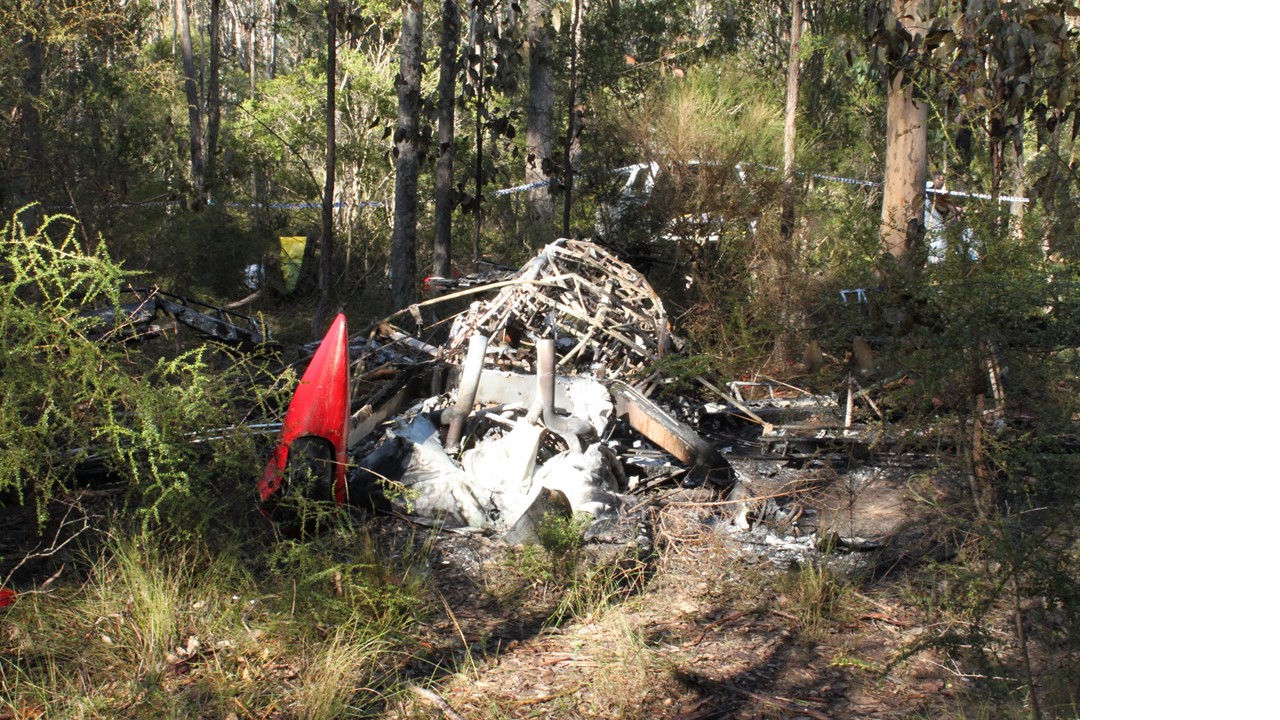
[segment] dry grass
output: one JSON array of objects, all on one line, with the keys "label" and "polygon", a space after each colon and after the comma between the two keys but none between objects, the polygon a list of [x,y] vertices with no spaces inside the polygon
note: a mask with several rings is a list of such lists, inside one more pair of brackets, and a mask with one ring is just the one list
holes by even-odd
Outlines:
[{"label": "dry grass", "polygon": [[[657,558],[642,564],[625,554],[600,557],[579,546],[561,550],[584,555],[555,569],[545,550],[519,551],[486,541],[474,546],[451,540],[434,560],[418,549],[421,538],[393,538],[359,529],[269,550],[280,558],[264,565],[186,545],[115,540],[51,594],[26,596],[0,619],[0,717],[436,718],[441,711],[414,698],[411,687],[430,687],[464,718],[615,718],[736,716],[917,717],[1016,716],[1024,696],[1012,664],[997,672],[1008,680],[962,679],[954,673],[979,673],[928,639],[946,627],[956,627],[972,584],[960,583],[951,565],[915,568],[890,581],[863,582],[822,561],[785,568],[746,552],[724,533],[703,533],[696,517],[664,512]],[[500,593],[486,593],[485,573],[507,576]],[[1008,635],[999,609],[988,614],[990,633]],[[1030,629],[1045,635],[1053,626],[1035,614]],[[455,565],[461,556],[481,561],[474,568]],[[537,586],[522,592],[508,588],[523,580]]]},{"label": "dry grass", "polygon": [[203,556],[188,547],[138,542],[114,535],[94,562],[83,585],[48,594],[27,596],[8,616],[14,621],[4,642],[8,660],[0,664],[0,697],[6,698],[11,710],[49,705],[81,709],[90,716],[140,707],[183,707],[186,697],[165,694],[166,684],[247,641],[247,630],[236,622],[239,598],[251,596],[252,583],[227,560]]},{"label": "dry grass", "polygon": [[349,716],[352,712],[351,701],[364,684],[360,681],[387,650],[388,644],[378,631],[365,629],[356,624],[339,627],[328,639],[307,647],[299,661],[303,667],[292,692],[292,710],[300,720],[326,720]]},{"label": "dry grass", "polygon": [[647,718],[646,709],[649,701],[665,689],[660,680],[667,663],[645,640],[641,630],[626,611],[616,610],[602,616],[583,637],[582,652],[595,659],[596,667],[590,668],[582,692],[583,698],[610,716],[618,718]]}]

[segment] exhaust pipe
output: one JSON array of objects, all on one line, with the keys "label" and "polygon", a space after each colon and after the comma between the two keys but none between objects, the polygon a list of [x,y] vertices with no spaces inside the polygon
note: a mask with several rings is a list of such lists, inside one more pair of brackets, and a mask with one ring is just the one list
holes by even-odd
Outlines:
[{"label": "exhaust pipe", "polygon": [[537,353],[538,385],[537,402],[541,407],[543,424],[547,429],[563,438],[571,451],[578,453],[582,452],[582,436],[590,434],[593,430],[592,426],[582,419],[570,416],[564,417],[557,415],[555,411],[555,377],[556,363],[554,338],[542,338],[537,341]]},{"label": "exhaust pipe", "polygon": [[470,415],[477,391],[489,339],[482,334],[478,333],[471,336],[458,390],[458,401],[442,413],[441,421],[449,426],[445,447],[447,452],[456,452],[459,446],[466,418]]}]

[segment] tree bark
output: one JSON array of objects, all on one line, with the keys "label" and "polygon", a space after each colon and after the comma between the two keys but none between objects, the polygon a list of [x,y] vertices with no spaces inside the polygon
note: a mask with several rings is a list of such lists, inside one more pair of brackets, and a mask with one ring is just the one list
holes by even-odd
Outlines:
[{"label": "tree bark", "polygon": [[472,261],[473,269],[480,256],[480,240],[483,218],[483,123],[485,112],[485,51],[487,27],[485,0],[473,0],[471,23],[471,47],[475,108],[475,152],[474,167],[475,177],[474,222],[472,242]]},{"label": "tree bark", "polygon": [[185,0],[174,0],[176,30],[179,40],[184,80],[184,89],[187,103],[191,166],[191,175],[193,190],[193,210],[202,210],[205,194],[205,159],[203,123],[191,36],[189,11]]},{"label": "tree bark", "polygon": [[279,3],[275,0],[271,0],[271,25],[269,59],[267,79],[274,79],[276,75],[277,63],[277,58],[279,22]]},{"label": "tree bark", "polygon": [[784,242],[790,243],[794,229],[795,199],[795,155],[797,112],[801,64],[800,55],[800,42],[803,25],[801,7],[801,0],[792,0],[791,30],[784,116],[784,156],[783,160],[784,186],[781,225],[781,231]]},{"label": "tree bark", "polygon": [[205,194],[202,199],[205,203],[210,199],[217,183],[217,152],[220,129],[220,83],[221,37],[220,33],[221,15],[221,0],[210,0],[210,39],[209,62],[209,82],[206,106],[208,116],[205,173]]},{"label": "tree bark", "polygon": [[250,13],[247,43],[247,60],[246,65],[249,81],[249,91],[251,100],[256,96],[258,47],[257,43],[258,27],[258,18],[256,2]]},{"label": "tree bark", "polygon": [[334,248],[333,215],[336,157],[336,61],[337,0],[329,0],[326,4],[327,24],[326,95],[326,145],[325,175],[321,213],[321,231],[319,241],[319,284],[320,298],[312,324],[313,339],[321,339],[327,327],[333,301],[333,266]]},{"label": "tree bark", "polygon": [[391,245],[391,278],[394,307],[405,307],[417,301],[417,245],[418,193],[421,170],[421,138],[420,127],[422,66],[423,62],[422,29],[422,0],[405,0],[402,22],[400,72],[396,80],[398,95],[398,110],[395,137],[396,159],[395,204]]},{"label": "tree bark", "polygon": [[[916,97],[914,84],[910,76],[907,58],[897,58],[898,69],[889,81],[887,100],[886,162],[880,236],[883,249],[902,265],[913,265],[924,233],[924,193],[928,167],[927,144],[927,105]],[[924,4],[922,0],[892,0],[892,11],[903,28],[915,38],[923,32],[920,14]]]},{"label": "tree bark", "polygon": [[[26,62],[22,80],[22,94],[17,114],[16,123],[21,139],[21,175],[17,178],[13,188],[15,209],[20,209],[38,198],[37,187],[37,177],[44,162],[43,130],[38,100],[42,94],[46,52],[44,41],[33,33],[24,33],[19,44]],[[23,214],[21,222],[28,233],[35,231],[35,211],[30,211]]]},{"label": "tree bark", "polygon": [[574,182],[573,151],[578,129],[577,90],[578,77],[577,68],[581,6],[581,0],[574,0],[573,5],[570,38],[570,61],[569,88],[567,100],[567,128],[562,169],[564,177],[564,201],[562,223],[562,237],[570,237],[570,222],[572,198]]},{"label": "tree bark", "polygon": [[439,154],[436,161],[434,238],[433,247],[433,276],[449,277],[451,273],[451,252],[452,216],[454,205],[453,180],[457,51],[459,31],[459,12],[456,0],[444,0],[442,13],[440,46],[441,50],[438,85],[436,140]]},{"label": "tree bark", "polygon": [[[553,134],[553,62],[550,37],[550,0],[529,0],[529,66],[530,88],[526,142],[527,149],[525,175],[526,183],[548,182],[552,174]],[[529,202],[534,222],[539,225],[550,223],[554,214],[554,206],[549,185],[529,190]]]},{"label": "tree bark", "polygon": [[[1025,166],[1025,124],[1020,117],[1012,128],[1011,142],[1013,149],[1013,164],[1011,170],[1013,196],[1018,197],[1025,197],[1027,193]],[[1023,239],[1023,220],[1026,208],[1026,204],[1019,202],[1012,202],[1010,208],[1010,233],[1012,238],[1019,240]]]}]

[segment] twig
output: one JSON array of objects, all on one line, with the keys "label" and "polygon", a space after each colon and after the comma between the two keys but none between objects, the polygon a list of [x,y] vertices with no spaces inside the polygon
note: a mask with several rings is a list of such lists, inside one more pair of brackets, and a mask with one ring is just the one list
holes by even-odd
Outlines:
[{"label": "twig", "polygon": [[569,695],[575,694],[583,688],[583,683],[558,693],[513,701],[509,707],[519,707],[547,702]]},{"label": "twig", "polygon": [[749,610],[744,610],[732,614],[721,619],[711,623],[706,626],[696,639],[686,645],[686,647],[693,647],[699,645],[708,633],[713,629],[717,627],[728,623],[738,619],[748,614]]},{"label": "twig", "polygon": [[854,591],[850,594],[856,598],[873,605],[886,614],[893,614],[894,609],[889,606],[879,602],[859,592]]},{"label": "twig", "polygon": [[783,387],[803,394],[814,398],[814,393],[810,391],[783,381],[781,381],[766,375],[760,375],[758,376],[769,382],[774,383]]},{"label": "twig", "polygon": [[739,688],[730,682],[721,682],[702,677],[689,677],[694,683],[724,689],[755,700],[762,703],[783,709],[788,712],[815,718],[815,720],[832,720],[831,716],[819,711],[782,698],[775,698]]},{"label": "twig", "polygon": [[[0,586],[7,586],[15,574],[28,562],[35,559],[51,557],[61,550],[89,529],[89,515],[83,515],[76,521],[68,521],[72,509],[79,506],[76,504],[68,507],[55,533],[50,545],[44,549],[30,551],[20,560],[0,582]],[[64,539],[60,539],[63,532],[71,522],[80,522],[80,527]],[[40,589],[32,592],[42,591],[55,579],[62,573],[61,566],[55,574],[41,584]]]},{"label": "twig", "polygon": [[1041,720],[1042,714],[1035,686],[1035,676],[1033,670],[1024,623],[1023,611],[1021,607],[1021,600],[1022,596],[1018,579],[1016,572],[1011,578],[1015,601],[1013,610],[1017,637],[1024,671],[1027,676],[1027,686],[1034,719]]},{"label": "twig", "polygon": [[988,675],[965,673],[957,667],[951,667],[927,658],[923,661],[945,671],[955,677],[963,679],[992,680],[1011,682],[1019,682],[1017,678],[1004,677],[995,675]]},{"label": "twig", "polygon": [[784,491],[768,495],[752,496],[742,498],[716,501],[671,501],[665,504],[670,507],[711,507],[751,502],[790,497],[798,491],[787,492],[788,491]]},{"label": "twig", "polygon": [[450,720],[466,720],[463,716],[459,714],[439,695],[431,691],[416,685],[410,685],[409,689],[412,694],[420,700],[425,702],[437,708],[444,716]]},{"label": "twig", "polygon": [[874,401],[870,396],[867,390],[864,390],[852,373],[848,377],[850,383],[858,388],[857,396],[862,398],[872,409],[880,420],[884,421],[884,416]]},{"label": "twig", "polygon": [[246,716],[250,718],[268,718],[275,709],[275,703],[271,704],[261,715],[259,715],[249,709],[237,698],[232,698],[233,702],[237,705]]}]

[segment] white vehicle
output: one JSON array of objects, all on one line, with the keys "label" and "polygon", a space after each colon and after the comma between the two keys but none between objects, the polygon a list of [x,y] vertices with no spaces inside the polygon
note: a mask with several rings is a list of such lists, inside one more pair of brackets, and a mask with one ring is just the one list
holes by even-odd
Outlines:
[{"label": "white vehicle", "polygon": [[716,242],[736,224],[749,233],[755,229],[754,213],[747,208],[746,174],[741,164],[729,166],[692,160],[663,166],[657,162],[640,163],[615,170],[620,182],[615,200],[597,209],[595,228],[597,235],[607,240],[638,233],[649,240],[658,239],[685,244],[703,245]]}]

